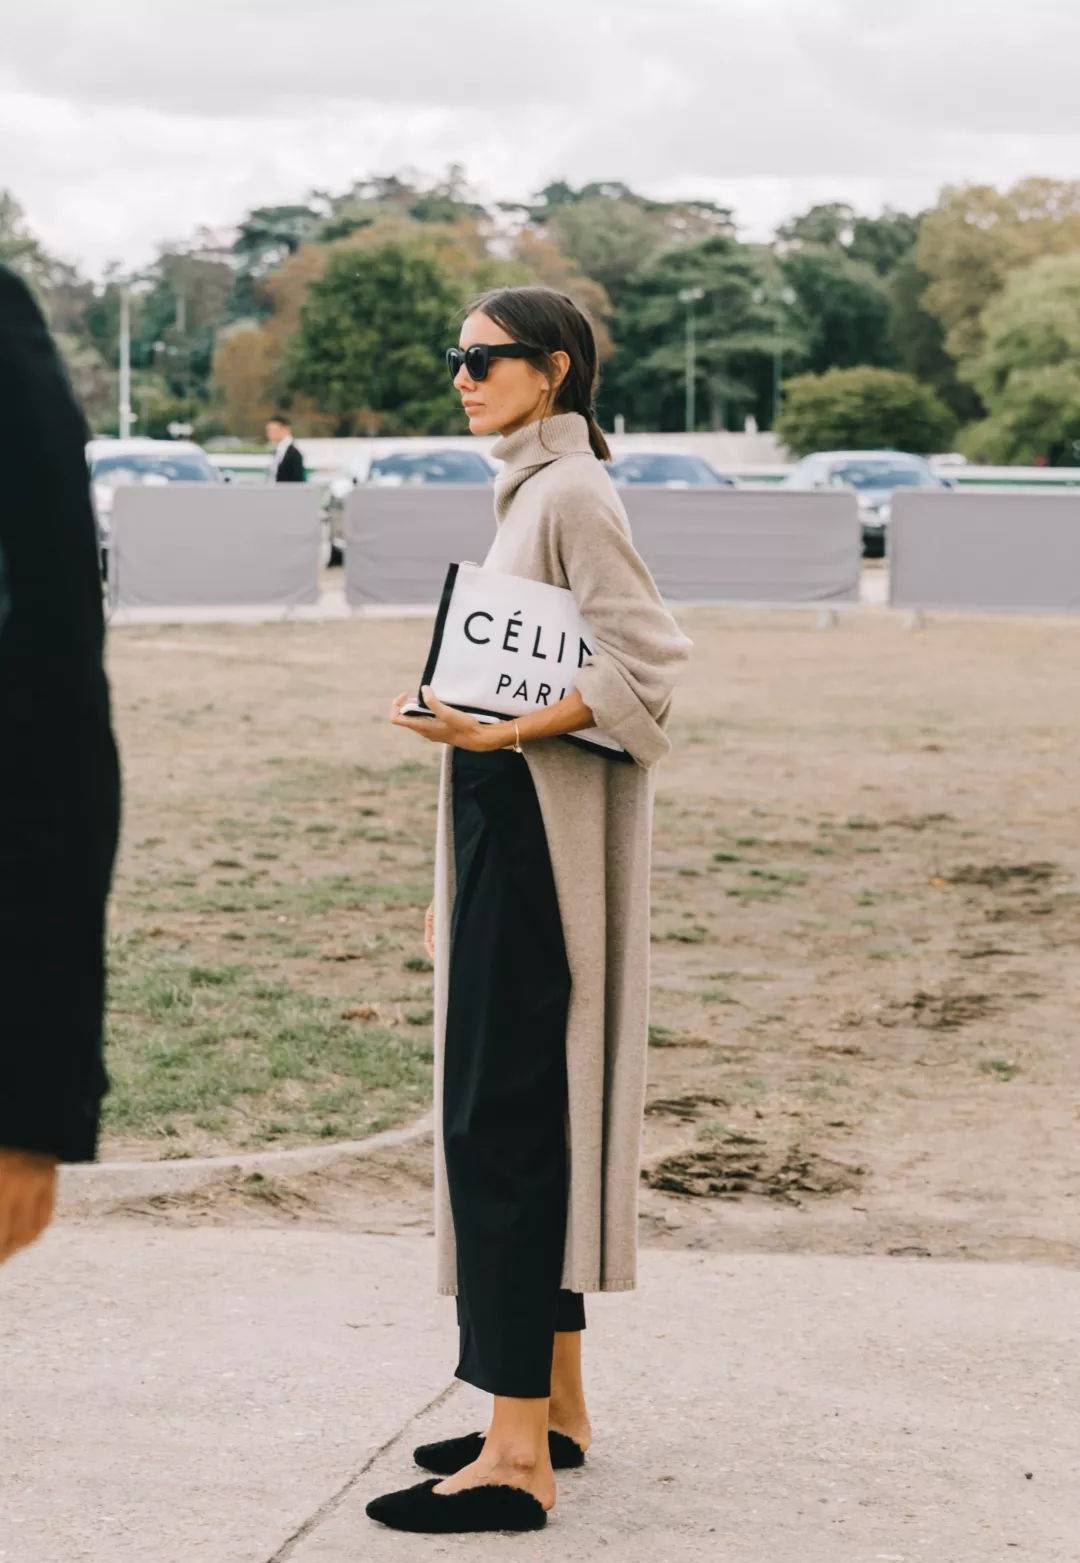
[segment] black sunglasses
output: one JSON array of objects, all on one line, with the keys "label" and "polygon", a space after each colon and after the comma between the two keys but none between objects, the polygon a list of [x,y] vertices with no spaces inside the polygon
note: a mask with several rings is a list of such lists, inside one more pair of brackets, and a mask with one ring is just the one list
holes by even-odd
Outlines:
[{"label": "black sunglasses", "polygon": [[480,381],[487,376],[491,359],[497,357],[517,358],[536,357],[536,350],[519,343],[493,344],[479,343],[466,348],[451,347],[446,350],[446,362],[452,380],[464,364],[471,380]]}]

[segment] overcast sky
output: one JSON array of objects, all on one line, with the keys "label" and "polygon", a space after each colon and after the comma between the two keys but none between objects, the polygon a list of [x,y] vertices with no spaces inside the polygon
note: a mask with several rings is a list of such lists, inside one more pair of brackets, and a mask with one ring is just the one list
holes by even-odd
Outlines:
[{"label": "overcast sky", "polygon": [[1030,173],[1080,178],[1080,6],[1071,0],[633,0],[132,0],[32,0],[7,19],[0,63],[0,187],[10,188],[49,247],[96,274],[112,258],[134,267],[154,257],[159,242],[234,223],[253,205],[302,199],[311,188],[342,189],[354,179],[410,167],[432,177],[459,160],[484,198],[525,198],[551,179],[620,179],[655,197],[703,195],[734,207],[744,237],[765,237],[781,219],[817,200],[846,199],[865,211],[929,204],[943,183],[979,180],[1003,185]]}]

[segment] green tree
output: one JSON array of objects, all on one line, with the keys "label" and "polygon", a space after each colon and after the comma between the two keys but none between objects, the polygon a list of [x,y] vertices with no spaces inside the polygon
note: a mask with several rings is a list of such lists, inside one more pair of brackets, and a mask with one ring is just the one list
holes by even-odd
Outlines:
[{"label": "green tree", "polygon": [[818,449],[853,449],[898,448],[920,453],[946,449],[955,431],[955,416],[931,391],[903,372],[873,367],[858,367],[796,377],[786,383],[784,408],[776,428],[782,440],[797,457]]},{"label": "green tree", "polygon": [[687,305],[679,298],[684,289],[701,288],[703,297],[694,304],[697,423],[711,428],[735,427],[750,410],[763,420],[769,416],[773,354],[777,344],[798,345],[777,332],[768,292],[765,260],[759,253],[727,236],[717,235],[697,245],[665,250],[629,280],[612,325],[618,350],[608,367],[599,405],[607,418],[621,411],[637,428],[678,429],[684,426]]},{"label": "green tree", "polygon": [[430,434],[460,431],[461,412],[442,363],[442,352],[455,329],[451,319],[463,300],[446,270],[429,254],[408,243],[395,242],[368,249],[341,249],[332,255],[322,276],[312,283],[300,311],[300,326],[286,349],[285,378],[289,389],[309,396],[317,406],[335,417],[339,434],[386,432],[409,434]]},{"label": "green tree", "polygon": [[1039,456],[1055,464],[1073,464],[1080,456],[1080,254],[1046,255],[1011,273],[1002,292],[987,305],[979,322],[983,349],[962,366],[962,371],[979,393],[988,410],[988,418],[966,430],[961,442],[967,454],[997,463],[1030,462]]},{"label": "green tree", "polygon": [[236,319],[255,316],[262,312],[259,289],[263,280],[303,244],[318,237],[326,218],[314,205],[297,203],[255,208],[248,212],[238,226],[232,248],[235,267],[235,283],[229,311],[230,317]]},{"label": "green tree", "polygon": [[889,292],[877,273],[866,263],[851,259],[844,250],[817,245],[788,251],[779,263],[783,279],[794,291],[803,328],[805,369],[819,374],[830,368],[863,365],[891,365],[896,359],[889,331]]},{"label": "green tree", "polygon": [[17,200],[8,192],[0,190],[0,262],[20,274],[33,290],[45,314],[75,390],[90,422],[95,425],[108,418],[110,408],[115,405],[115,355],[108,360],[88,329],[88,314],[95,306],[94,286],[70,264],[51,255],[33,233]]},{"label": "green tree", "polygon": [[[252,433],[261,427],[263,409],[273,402],[289,400],[297,433],[313,436],[332,435],[341,424],[337,414],[314,397],[307,396],[290,387],[287,359],[290,341],[300,330],[302,309],[314,284],[323,278],[335,256],[361,257],[393,244],[404,246],[412,255],[429,258],[458,302],[490,286],[534,281],[534,270],[523,258],[511,261],[493,257],[475,221],[463,217],[452,223],[420,222],[399,211],[387,211],[353,228],[346,237],[302,245],[261,281],[260,288],[269,308],[262,318],[232,323],[219,338],[213,369],[213,392],[220,410],[239,417],[237,432]],[[585,281],[584,291],[598,291],[585,279],[544,275],[543,280],[562,283],[577,296],[579,282]],[[442,346],[456,334],[457,322],[448,322]],[[365,420],[365,428],[379,421],[372,412]],[[234,341],[232,331],[244,327]]]},{"label": "green tree", "polygon": [[93,285],[79,274],[74,266],[50,254],[34,234],[18,201],[8,191],[0,190],[0,261],[19,274],[33,289],[54,333],[65,335],[75,346],[86,336],[85,319],[94,297]]},{"label": "green tree", "polygon": [[217,253],[177,247],[163,250],[150,270],[151,287],[139,297],[132,315],[132,361],[134,366],[154,374],[167,398],[207,400],[215,336],[227,319],[227,308],[234,281],[233,269]]},{"label": "green tree", "polygon": [[341,194],[314,192],[312,198],[324,212],[323,228],[317,237],[324,240],[347,236],[349,225],[363,226],[380,216],[393,215],[417,223],[453,224],[466,221],[486,226],[490,220],[487,209],[470,186],[463,165],[452,161],[443,176],[426,185],[418,185],[404,173],[370,177],[356,181]]},{"label": "green tree", "polygon": [[633,275],[666,251],[695,246],[712,237],[734,238],[735,229],[730,209],[705,201],[659,202],[638,195],[623,184],[588,184],[568,198],[557,199],[546,222],[554,242],[617,301]]},{"label": "green tree", "polygon": [[854,209],[846,203],[818,203],[787,221],[777,229],[776,236],[781,252],[805,246],[847,248],[853,237],[855,216]]},{"label": "green tree", "polygon": [[912,253],[897,264],[887,280],[889,299],[889,332],[895,364],[932,389],[951,409],[962,423],[980,417],[984,410],[975,388],[959,379],[956,364],[946,347],[944,331],[939,320],[924,307],[928,279],[918,266]]},{"label": "green tree", "polygon": [[40,293],[44,293],[54,281],[59,264],[46,251],[27,224],[23,208],[10,192],[0,188],[0,261],[19,274]]},{"label": "green tree", "polygon": [[936,206],[923,217],[915,257],[921,271],[929,278],[923,306],[943,324],[948,351],[958,362],[978,354],[982,345],[982,313],[993,297],[1001,291],[1010,272],[1042,255],[1080,251],[1080,182],[1029,177],[1005,192],[983,185],[945,187]]},{"label": "green tree", "polygon": [[575,189],[564,181],[556,181],[541,190],[531,202],[499,202],[497,207],[504,212],[517,214],[533,225],[543,226],[563,217],[576,206],[590,203],[595,211],[610,214],[616,207],[629,206],[652,218],[668,243],[694,244],[717,234],[734,236],[735,226],[731,210],[710,200],[700,199],[661,201],[640,195],[621,181],[594,181]]},{"label": "green tree", "polygon": [[106,363],[93,345],[85,339],[62,333],[55,333],[55,340],[75,392],[92,427],[97,428],[107,423],[115,414],[117,398],[117,375],[112,366]]},{"label": "green tree", "polygon": [[611,295],[616,298],[634,274],[668,245],[663,221],[633,200],[594,198],[561,205],[547,226],[554,243],[576,262],[583,272],[601,285]]},{"label": "green tree", "polygon": [[918,233],[920,217],[888,208],[878,217],[861,216],[847,203],[823,203],[792,219],[777,230],[778,248],[784,255],[793,249],[824,247],[841,251],[853,260],[868,264],[879,276],[886,277],[912,248]]},{"label": "green tree", "polygon": [[910,214],[887,207],[878,217],[855,216],[851,241],[846,250],[852,260],[864,262],[882,277],[888,277],[913,249],[917,239],[921,221],[921,214]]},{"label": "green tree", "polygon": [[620,181],[597,181],[575,188],[562,180],[546,186],[530,203],[498,202],[500,210],[514,215],[523,223],[517,237],[517,249],[526,256],[538,237],[549,241],[617,306],[632,278],[665,252],[695,246],[712,237],[734,238],[735,228],[731,210],[707,200],[660,201],[644,197]]},{"label": "green tree", "polygon": [[[958,380],[955,361],[945,346],[945,331],[939,319],[926,308],[925,295],[932,279],[920,270],[914,255],[924,214],[911,214],[887,208],[877,217],[863,216],[847,203],[821,203],[794,218],[778,229],[776,249],[792,285],[796,285],[809,340],[809,369],[821,373],[828,368],[870,364],[902,368],[930,386],[962,420],[979,416],[983,410],[972,388]],[[881,282],[877,289],[870,282],[868,270]]]}]

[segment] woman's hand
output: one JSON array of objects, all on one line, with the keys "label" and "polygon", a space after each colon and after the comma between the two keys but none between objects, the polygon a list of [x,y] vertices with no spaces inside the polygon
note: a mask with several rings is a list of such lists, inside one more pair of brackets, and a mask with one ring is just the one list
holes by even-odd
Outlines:
[{"label": "woman's hand", "polygon": [[57,1158],[51,1155],[14,1149],[0,1148],[0,1263],[34,1241],[48,1225],[53,1216],[57,1179]]},{"label": "woman's hand", "polygon": [[432,901],[425,912],[424,929],[424,946],[429,959],[434,960],[435,956],[434,933],[434,901]]},{"label": "woman's hand", "polygon": [[486,750],[492,747],[489,736],[489,724],[482,723],[476,718],[443,703],[434,695],[430,686],[424,685],[421,691],[425,702],[434,714],[431,718],[401,715],[401,706],[414,698],[408,691],[396,696],[391,706],[390,721],[397,725],[410,728],[433,742],[440,742],[472,750]]}]

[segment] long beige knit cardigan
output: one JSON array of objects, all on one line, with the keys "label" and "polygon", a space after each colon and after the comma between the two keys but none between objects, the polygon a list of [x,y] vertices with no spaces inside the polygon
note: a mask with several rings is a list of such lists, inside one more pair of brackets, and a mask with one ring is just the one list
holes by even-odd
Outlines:
[{"label": "long beige knit cardigan", "polygon": [[[505,464],[495,483],[496,536],[482,564],[486,568],[569,587],[595,634],[595,650],[579,670],[576,686],[599,726],[626,746],[636,764],[607,759],[558,737],[522,742],[544,822],[572,979],[566,1031],[569,1187],[562,1287],[581,1292],[626,1290],[636,1286],[638,1188],[647,1063],[650,936],[650,864],[656,762],[671,749],[665,728],[676,680],[693,647],[663,603],[648,569],[634,548],[625,509],[603,464],[591,452],[584,417],[561,412],[497,440],[491,453]],[[441,1133],[443,1062],[448,984],[448,939],[455,888],[451,772],[453,748],[442,753],[436,824],[434,1002],[435,1226],[438,1294],[457,1292],[456,1252]]]}]

